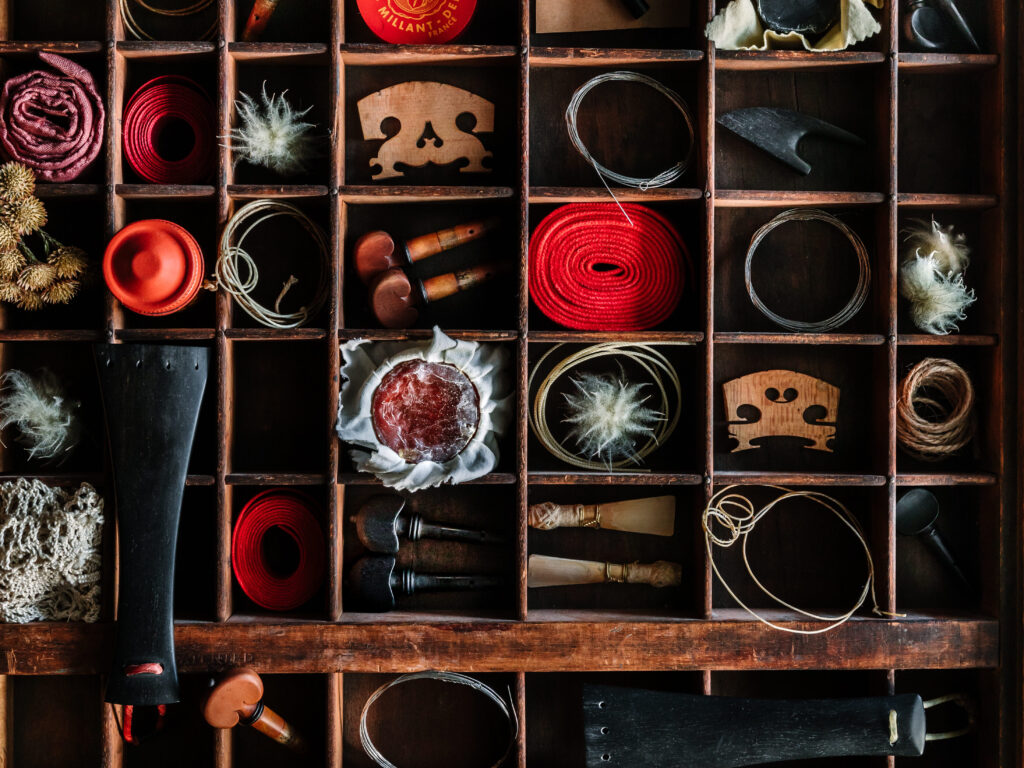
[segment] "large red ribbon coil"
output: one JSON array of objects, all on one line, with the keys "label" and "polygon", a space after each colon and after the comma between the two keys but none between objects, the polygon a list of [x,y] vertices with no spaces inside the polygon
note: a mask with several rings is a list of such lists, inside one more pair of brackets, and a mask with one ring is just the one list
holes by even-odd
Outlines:
[{"label": "large red ribbon coil", "polygon": [[667,320],[678,306],[685,286],[685,271],[689,272],[689,254],[679,234],[663,216],[642,205],[626,204],[622,205],[632,224],[615,203],[587,203],[563,205],[545,217],[533,232],[529,249],[529,292],[539,309],[554,322],[574,330],[633,331],[650,329]]},{"label": "large red ribbon coil", "polygon": [[105,111],[91,74],[79,64],[58,55],[40,52],[39,58],[58,72],[36,70],[7,79],[0,96],[0,142],[7,157],[31,167],[45,181],[64,182],[77,178],[99,154],[103,142]]},{"label": "large red ribbon coil", "polygon": [[[129,165],[141,177],[147,181],[160,184],[192,184],[206,179],[212,172],[215,146],[214,135],[213,105],[200,86],[188,78],[177,76],[161,76],[148,81],[133,94],[126,107],[123,120],[124,152]],[[194,142],[187,154],[179,159],[171,160],[160,155],[158,146],[162,133],[174,122],[184,123],[192,132]]]},{"label": "large red ribbon coil", "polygon": [[[313,596],[323,583],[326,559],[324,535],[312,510],[317,506],[310,497],[297,491],[282,489],[272,489],[256,495],[242,510],[235,524],[232,539],[232,565],[235,576],[244,593],[256,604],[269,610],[285,611],[300,607]],[[298,564],[294,572],[286,576],[275,574],[267,561],[263,545],[264,536],[273,528],[278,528],[293,540],[298,551]]]}]

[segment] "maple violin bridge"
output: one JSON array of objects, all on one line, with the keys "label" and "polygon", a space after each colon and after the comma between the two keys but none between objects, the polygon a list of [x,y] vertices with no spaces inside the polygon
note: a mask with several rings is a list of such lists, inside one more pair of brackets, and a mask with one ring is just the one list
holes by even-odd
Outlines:
[{"label": "maple violin bridge", "polygon": [[[811,450],[833,452],[828,443],[836,437],[838,408],[840,390],[827,382],[808,375],[787,370],[769,370],[752,373],[724,383],[723,388],[730,437],[738,442],[732,453],[760,448],[762,444],[753,444],[754,440],[781,436],[803,438],[811,442],[805,447]],[[739,410],[745,406],[751,406],[759,412],[754,419],[744,419]],[[807,414],[812,407],[824,411],[824,415]]]},{"label": "maple violin bridge", "polygon": [[[410,81],[385,88],[360,100],[357,105],[364,140],[386,140],[379,148],[377,156],[370,160],[371,169],[378,164],[382,169],[371,176],[376,180],[400,177],[405,174],[396,166],[423,167],[428,164],[447,165],[463,160],[469,161],[458,169],[464,173],[486,173],[492,170],[483,164],[483,159],[493,157],[476,134],[494,132],[494,104],[471,92],[445,83],[422,81]],[[382,122],[389,117],[395,117],[400,123],[399,132],[390,138],[382,131]],[[457,118],[468,112],[477,119],[472,133],[458,127]]]}]

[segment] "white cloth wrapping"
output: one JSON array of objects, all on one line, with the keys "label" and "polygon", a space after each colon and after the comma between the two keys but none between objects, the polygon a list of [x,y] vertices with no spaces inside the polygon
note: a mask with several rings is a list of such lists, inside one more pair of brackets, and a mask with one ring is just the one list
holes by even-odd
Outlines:
[{"label": "white cloth wrapping", "polygon": [[[507,371],[508,355],[500,346],[452,339],[435,326],[432,340],[421,343],[397,342],[372,342],[365,339],[356,339],[342,345],[342,381],[337,430],[342,440],[353,445],[350,454],[358,470],[375,474],[387,486],[398,490],[415,491],[437,486],[446,482],[456,484],[480,477],[494,470],[499,458],[497,439],[504,433],[510,422],[513,403],[511,384]],[[428,461],[410,464],[378,440],[372,421],[372,401],[374,393],[386,374],[399,363],[416,359],[453,365],[473,382],[479,397],[480,420],[473,438],[457,456],[443,463]]]},{"label": "white cloth wrapping", "polygon": [[[867,7],[864,0],[841,0],[841,21],[832,27],[822,38],[813,42],[800,33],[781,34],[764,28],[757,13],[753,0],[733,0],[707,24],[706,35],[722,50],[747,50],[792,49],[802,47],[807,51],[820,52],[843,50],[880,32],[882,27]],[[865,0],[879,9],[883,6],[884,0]]]}]

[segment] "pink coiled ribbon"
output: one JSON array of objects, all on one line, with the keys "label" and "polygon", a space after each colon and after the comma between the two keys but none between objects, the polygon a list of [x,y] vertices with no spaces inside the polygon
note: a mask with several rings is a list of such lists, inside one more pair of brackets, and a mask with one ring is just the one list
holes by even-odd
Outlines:
[{"label": "pink coiled ribbon", "polygon": [[97,158],[103,143],[105,111],[91,74],[79,64],[55,54],[40,52],[39,59],[54,68],[57,72],[36,70],[7,79],[0,94],[0,144],[9,159],[20,162],[35,170],[40,179],[53,182],[66,182],[76,178]]},{"label": "pink coiled ribbon", "polygon": [[[309,601],[323,583],[326,560],[325,543],[322,530],[312,510],[316,508],[315,502],[304,493],[287,489],[272,489],[258,494],[245,505],[235,524],[232,539],[232,567],[237,581],[245,594],[258,605],[269,610],[286,611],[300,606]],[[290,575],[275,574],[267,560],[263,545],[265,536],[273,528],[278,528],[293,540],[298,552],[298,564]]]},{"label": "pink coiled ribbon", "polygon": [[[179,76],[161,76],[148,81],[133,94],[126,107],[123,120],[123,141],[125,156],[132,169],[147,182],[162,184],[193,184],[208,178],[212,172],[215,146],[214,133],[213,105],[201,87],[191,79]],[[179,159],[169,159],[161,155],[159,144],[163,133],[176,122],[183,123],[192,131],[193,142],[188,152]]]}]

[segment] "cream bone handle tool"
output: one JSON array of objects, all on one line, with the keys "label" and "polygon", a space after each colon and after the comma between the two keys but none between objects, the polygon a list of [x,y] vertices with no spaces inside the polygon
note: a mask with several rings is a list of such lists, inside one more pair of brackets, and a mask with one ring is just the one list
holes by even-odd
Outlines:
[{"label": "cream bone handle tool", "polygon": [[528,510],[528,524],[534,528],[544,530],[569,527],[596,528],[671,537],[674,532],[675,496],[661,496],[650,498],[586,505],[561,505],[550,502],[531,505]]},{"label": "cream bone handle tool", "polygon": [[501,270],[495,264],[485,264],[421,280],[409,277],[401,268],[389,269],[377,276],[369,288],[371,308],[378,322],[385,328],[406,328],[417,322],[420,307],[474,287],[491,279]]},{"label": "cream bone handle tool", "polygon": [[119,585],[114,660],[106,691],[106,701],[135,706],[151,706],[178,702],[179,692],[173,638],[174,570],[177,533],[186,474],[200,407],[208,376],[209,352],[207,348],[140,344],[105,344],[96,346],[95,354],[108,434],[116,500],[119,538]]},{"label": "cream bone handle tool", "polygon": [[[921,756],[927,741],[964,735],[973,721],[970,704],[959,695],[925,702],[916,694],[880,697],[819,700],[761,700],[699,695],[599,685],[583,685],[584,736],[587,768],[730,768],[812,758],[851,756]],[[967,713],[968,727],[960,731],[926,735],[925,709],[948,701],[957,701]]]},{"label": "cream bone handle tool", "polygon": [[393,609],[396,603],[396,594],[400,596],[412,595],[418,592],[489,589],[503,586],[505,581],[499,577],[476,575],[422,574],[407,569],[396,569],[396,558],[389,555],[368,555],[354,563],[349,575],[349,584],[357,603],[367,611],[384,612]]},{"label": "cream bone handle tool", "polygon": [[502,538],[488,532],[437,524],[426,520],[416,513],[402,514],[406,504],[406,499],[395,495],[380,495],[369,498],[351,519],[354,524],[361,543],[372,552],[395,555],[399,550],[399,538],[406,537],[410,542],[428,538],[483,544],[495,544],[504,543]]},{"label": "cream bone handle tool", "polygon": [[391,268],[404,267],[476,240],[496,229],[501,222],[498,218],[492,217],[484,220],[470,222],[410,239],[399,247],[391,235],[383,231],[374,231],[364,234],[356,241],[353,251],[353,261],[356,272],[364,284],[370,284],[377,275]]},{"label": "cream bone handle tool", "polygon": [[679,586],[681,582],[681,564],[664,561],[656,561],[648,564],[636,563],[619,564],[607,562],[571,559],[541,555],[530,555],[528,562],[528,587],[534,588],[590,584],[611,583],[645,584],[655,587]]},{"label": "cream bone handle tool", "polygon": [[798,145],[805,136],[813,134],[854,145],[863,146],[865,141],[854,134],[815,117],[791,110],[772,108],[755,107],[733,110],[718,118],[719,124],[804,175],[810,174],[812,167],[796,153]]},{"label": "cream bone handle tool", "polygon": [[202,706],[204,718],[213,728],[228,729],[240,724],[261,732],[280,744],[300,753],[308,753],[307,744],[290,724],[263,703],[264,688],[261,678],[254,670],[244,667],[231,670],[222,676],[209,691]]}]

